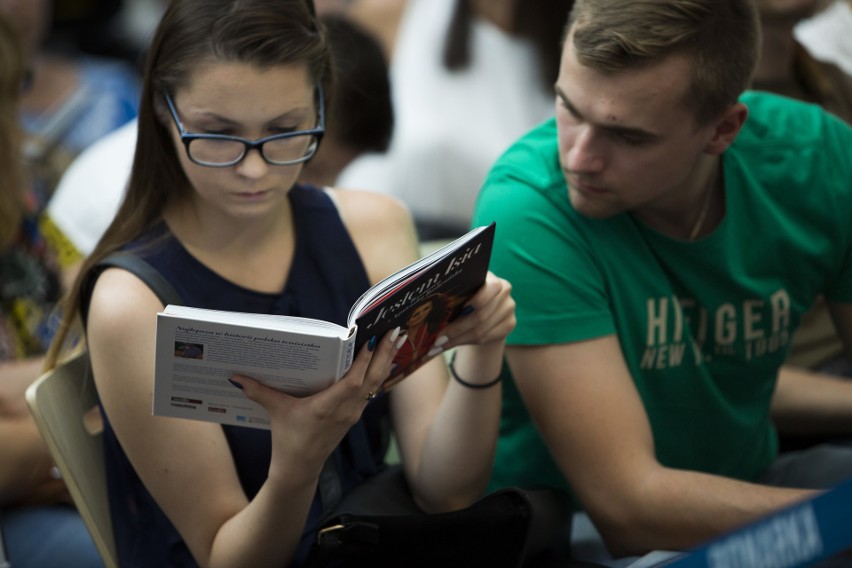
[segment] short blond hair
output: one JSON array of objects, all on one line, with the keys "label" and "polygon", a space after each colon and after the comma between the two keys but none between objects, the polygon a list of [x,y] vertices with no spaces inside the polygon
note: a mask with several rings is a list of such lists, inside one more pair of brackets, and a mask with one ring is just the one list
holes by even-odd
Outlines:
[{"label": "short blond hair", "polygon": [[691,80],[684,104],[694,110],[697,124],[706,124],[735,102],[749,84],[759,56],[760,33],[758,12],[753,0],[577,0],[570,15],[566,35],[573,30],[572,46],[579,61],[584,66],[606,73],[614,73],[624,69],[651,65],[673,55],[683,55],[691,60]]}]

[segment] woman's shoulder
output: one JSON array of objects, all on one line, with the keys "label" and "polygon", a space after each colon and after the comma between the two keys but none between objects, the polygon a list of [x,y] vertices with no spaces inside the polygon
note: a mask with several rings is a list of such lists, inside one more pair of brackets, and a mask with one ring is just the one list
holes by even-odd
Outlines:
[{"label": "woman's shoulder", "polygon": [[155,294],[138,276],[124,269],[111,267],[100,273],[93,285],[90,302],[86,316],[88,336],[91,342],[93,335],[106,343],[131,341],[151,334],[156,322],[155,314],[163,309],[162,303]]},{"label": "woman's shoulder", "polygon": [[342,219],[365,264],[370,280],[374,282],[382,278],[415,260],[417,256],[417,236],[409,209],[397,198],[389,195],[366,191],[330,189],[330,193],[337,204]]},{"label": "woman's shoulder", "polygon": [[397,197],[387,194],[363,190],[329,188],[329,192],[333,200],[337,203],[341,215],[348,224],[364,225],[368,226],[378,223],[386,223],[401,226],[411,222],[411,215],[407,206]]}]

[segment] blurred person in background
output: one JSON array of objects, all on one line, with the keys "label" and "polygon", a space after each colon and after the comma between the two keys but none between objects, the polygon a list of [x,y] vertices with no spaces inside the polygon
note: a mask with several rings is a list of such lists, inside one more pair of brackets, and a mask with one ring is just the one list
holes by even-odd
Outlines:
[{"label": "blurred person in background", "polygon": [[136,71],[123,60],[97,57],[83,54],[73,46],[54,42],[51,35],[54,7],[50,0],[0,0],[0,12],[7,16],[22,38],[25,62],[25,89],[21,102],[21,114],[26,135],[24,154],[32,169],[36,185],[38,205],[43,208],[49,198],[61,174],[76,155],[99,138],[135,117],[138,109],[139,86]]},{"label": "blurred person in background", "polygon": [[[405,1],[356,0],[349,8],[348,15],[378,31],[391,55],[391,82],[396,123],[390,147],[384,156],[364,155],[342,172],[338,186],[373,190],[398,196],[412,209],[421,239],[444,238],[460,235],[468,227],[474,199],[492,163],[520,134],[553,114],[552,86],[558,74],[558,52],[563,24],[573,3],[569,0],[459,0],[452,1],[412,0]],[[398,26],[392,23],[393,8],[400,8]]]},{"label": "blurred person in background", "polygon": [[53,334],[51,314],[64,289],[62,268],[55,252],[42,232],[31,184],[21,158],[23,136],[19,127],[19,103],[25,75],[23,54],[12,24],[0,12],[0,171],[4,172],[0,178],[0,523],[9,559],[14,568],[89,567],[103,566],[79,514],[72,504],[62,481],[55,476],[51,457],[25,404],[24,391],[41,371],[44,353]]},{"label": "blurred person in background", "polygon": [[387,60],[381,44],[374,34],[349,17],[328,12],[320,17],[326,28],[331,45],[337,87],[332,96],[328,114],[332,121],[316,154],[306,165],[300,177],[301,181],[319,186],[329,186],[335,183],[342,170],[355,159],[363,153],[382,154],[387,151],[393,131],[394,117]]},{"label": "blurred person in background", "polygon": [[835,64],[848,74],[852,75],[852,15],[852,0],[829,0],[824,8],[812,16],[798,23],[794,31],[797,39],[803,45],[819,60]]},{"label": "blurred person in background", "polygon": [[[800,100],[817,104],[848,122],[852,121],[852,76],[834,63],[817,59],[807,46],[798,39],[795,32],[796,27],[817,11],[821,0],[756,0],[761,17],[762,49],[752,84],[753,89],[773,92]],[[847,36],[852,42],[852,27],[849,27]]]},{"label": "blurred person in background", "polygon": [[[761,52],[751,85],[753,89],[772,92],[819,105],[847,122],[852,122],[852,76],[831,62],[818,60],[796,36],[795,29],[820,9],[820,0],[756,0],[761,22]],[[788,364],[794,367],[841,376],[852,376],[852,362],[845,355],[843,345],[827,308],[824,298],[820,297],[805,315],[794,337]],[[781,436],[781,450],[790,450],[810,446],[817,442],[825,441],[825,436]]]}]

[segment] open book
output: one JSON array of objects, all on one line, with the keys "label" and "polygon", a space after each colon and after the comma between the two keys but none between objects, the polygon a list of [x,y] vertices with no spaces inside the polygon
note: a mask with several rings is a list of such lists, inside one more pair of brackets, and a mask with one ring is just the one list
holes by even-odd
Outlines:
[{"label": "open book", "polygon": [[265,410],[247,398],[227,380],[234,372],[251,376],[267,385],[296,396],[308,396],[328,387],[345,374],[358,350],[374,336],[379,339],[398,326],[407,332],[407,339],[395,357],[391,373],[384,385],[386,390],[440,352],[432,348],[442,329],[460,313],[465,303],[485,282],[496,227],[493,223],[476,229],[388,277],[367,290],[350,309],[346,326],[315,319],[288,316],[209,310],[169,304],[157,318],[153,414],[265,428],[270,424]]}]

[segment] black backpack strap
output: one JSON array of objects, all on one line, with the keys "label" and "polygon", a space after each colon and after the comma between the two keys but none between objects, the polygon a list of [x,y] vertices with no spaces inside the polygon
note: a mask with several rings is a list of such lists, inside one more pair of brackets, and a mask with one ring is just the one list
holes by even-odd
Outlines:
[{"label": "black backpack strap", "polygon": [[322,512],[320,517],[324,517],[330,512],[339,504],[342,499],[343,495],[342,481],[340,475],[340,448],[338,447],[329,455],[324,464],[318,480],[318,488]]},{"label": "black backpack strap", "polygon": [[154,292],[164,305],[173,304],[182,304],[182,299],[174,288],[156,269],[143,259],[128,252],[113,252],[96,263],[89,271],[80,297],[80,311],[84,326],[87,319],[91,296],[95,283],[102,272],[108,268],[115,267],[125,269],[138,277]]},{"label": "black backpack strap", "polygon": [[362,480],[371,478],[379,473],[379,469],[373,461],[366,427],[363,422],[359,420],[350,429],[341,443],[327,459],[320,474],[318,487],[321,500],[322,512],[324,517],[333,511],[343,498],[343,482],[341,478],[342,456],[341,446],[345,444],[349,445],[350,454],[357,474]]}]

